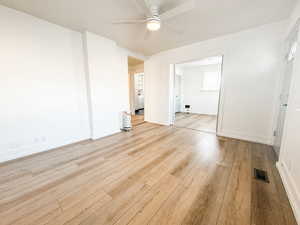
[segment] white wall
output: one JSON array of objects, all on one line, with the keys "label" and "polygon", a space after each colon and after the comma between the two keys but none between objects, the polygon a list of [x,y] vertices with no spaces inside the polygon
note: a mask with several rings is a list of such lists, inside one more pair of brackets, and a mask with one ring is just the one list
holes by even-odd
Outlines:
[{"label": "white wall", "polygon": [[121,111],[130,111],[129,107],[128,66],[128,56],[127,51],[117,46],[115,42],[110,40],[88,32],[85,32],[85,41],[87,60],[89,87],[92,131],[92,138],[95,139],[109,135],[120,131],[121,125]]},{"label": "white wall", "polygon": [[300,17],[300,3],[298,0],[295,4],[295,6],[292,12],[288,21],[288,26],[286,30],[286,36],[288,35],[293,28],[297,21]]},{"label": "white wall", "polygon": [[90,137],[84,67],[82,37],[80,33],[72,31],[5,7],[0,6],[0,25],[1,29],[0,42],[0,109],[0,162],[20,157],[86,139]]},{"label": "white wall", "polygon": [[[300,52],[299,48],[300,32],[298,35],[298,50],[296,54],[293,65],[293,72],[291,85],[290,94],[286,116],[286,120],[284,129],[283,134],[282,143],[280,153],[279,161],[277,165],[285,187],[287,191],[294,213],[299,225],[300,223],[300,163],[299,165],[300,157],[300,152],[299,148],[300,144],[299,133],[300,135]],[[300,16],[300,2],[297,6],[292,14],[289,25],[288,32],[289,32]]]},{"label": "white wall", "polygon": [[206,65],[194,67],[188,67],[183,69],[182,82],[182,99],[183,103],[182,106],[187,105],[191,105],[191,112],[194,113],[200,114],[217,115],[218,111],[219,91],[215,90],[201,90],[205,71],[206,72],[221,72],[221,65],[215,64],[217,65]]},{"label": "white wall", "polygon": [[47,22],[6,7],[0,6],[0,24],[1,28],[0,43],[0,59],[1,63],[0,72],[0,132],[1,136],[0,143],[0,162],[33,154],[90,138],[98,138],[115,133],[120,131],[121,122],[120,113],[124,110],[129,110],[128,69],[128,55],[143,60],[144,56],[119,47],[115,42],[87,32],[85,35]]},{"label": "white wall", "polygon": [[280,22],[229,35],[187,46],[163,52],[153,56],[145,62],[145,76],[146,102],[145,120],[152,122],[164,124],[170,124],[172,120],[171,109],[172,101],[169,97],[173,85],[170,74],[172,68],[171,64],[197,60],[213,56],[224,55],[223,70],[223,85],[218,133],[221,135],[249,140],[259,142],[271,144],[273,140],[272,133],[274,122],[275,100],[277,83],[279,78],[281,58],[281,49],[284,31],[286,27],[286,22]]}]

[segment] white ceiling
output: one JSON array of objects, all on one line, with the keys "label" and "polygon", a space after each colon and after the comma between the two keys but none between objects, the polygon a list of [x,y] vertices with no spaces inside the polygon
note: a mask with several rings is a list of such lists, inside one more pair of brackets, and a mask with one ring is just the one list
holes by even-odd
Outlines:
[{"label": "white ceiling", "polygon": [[[287,18],[297,0],[196,0],[196,8],[187,13],[167,21],[169,26],[183,31],[180,36],[163,27],[160,31],[153,33],[149,39],[145,41],[145,26],[141,24],[135,25],[112,25],[111,21],[121,19],[137,19],[143,17],[132,2],[134,0],[0,0],[0,4],[23,11],[35,16],[66,27],[79,31],[89,30],[90,31],[114,40],[121,46],[146,55],[151,55],[160,51],[169,49],[216,37],[222,35],[265,24],[282,20]],[[172,8],[186,0],[154,0],[160,2],[162,12]]]},{"label": "white ceiling", "polygon": [[186,68],[190,68],[202,66],[211,65],[222,64],[222,56],[214,56],[216,57],[211,57],[196,61],[189,62],[178,64],[175,65],[178,66],[183,69]]}]

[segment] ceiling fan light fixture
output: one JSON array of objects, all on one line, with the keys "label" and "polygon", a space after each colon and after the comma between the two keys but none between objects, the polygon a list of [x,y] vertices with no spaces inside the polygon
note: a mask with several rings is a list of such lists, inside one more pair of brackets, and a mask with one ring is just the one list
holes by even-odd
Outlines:
[{"label": "ceiling fan light fixture", "polygon": [[161,25],[161,24],[159,19],[151,19],[147,21],[147,28],[151,31],[156,31],[160,29]]}]

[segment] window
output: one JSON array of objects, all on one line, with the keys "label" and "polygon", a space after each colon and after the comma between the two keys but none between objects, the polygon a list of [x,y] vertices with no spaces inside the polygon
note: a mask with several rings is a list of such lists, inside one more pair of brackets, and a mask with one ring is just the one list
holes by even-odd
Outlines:
[{"label": "window", "polygon": [[205,72],[203,77],[202,90],[209,91],[218,91],[220,88],[221,77],[221,73],[219,72]]}]

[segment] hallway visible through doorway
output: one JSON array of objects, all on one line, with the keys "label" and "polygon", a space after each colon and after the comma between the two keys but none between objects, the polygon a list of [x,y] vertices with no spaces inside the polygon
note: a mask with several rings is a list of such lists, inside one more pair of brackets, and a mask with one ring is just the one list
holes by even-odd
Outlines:
[{"label": "hallway visible through doorway", "polygon": [[144,62],[141,60],[132,57],[128,57],[128,66],[129,82],[130,102],[130,106],[132,126],[133,128],[143,123],[144,123]]},{"label": "hallway visible through doorway", "polygon": [[219,108],[219,102],[221,82],[223,56],[217,56],[196,61],[178,64],[175,65],[174,82],[174,126],[208,132],[216,133],[217,129]]}]

